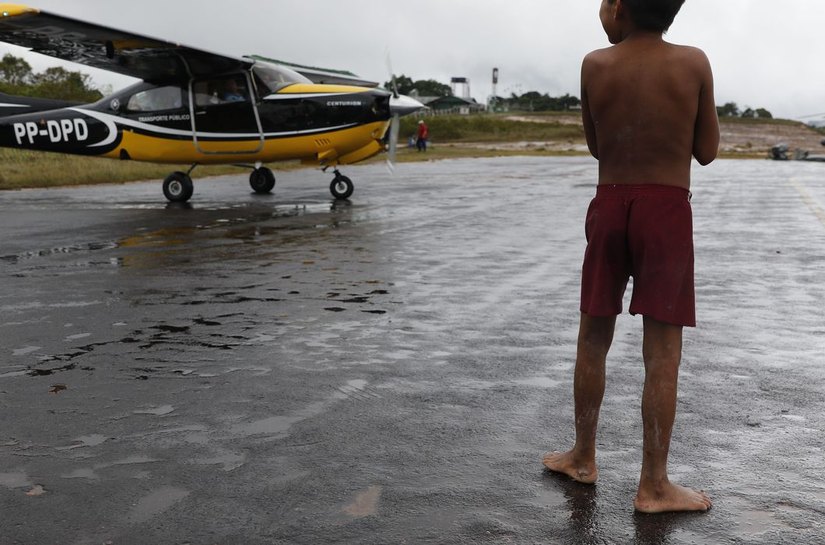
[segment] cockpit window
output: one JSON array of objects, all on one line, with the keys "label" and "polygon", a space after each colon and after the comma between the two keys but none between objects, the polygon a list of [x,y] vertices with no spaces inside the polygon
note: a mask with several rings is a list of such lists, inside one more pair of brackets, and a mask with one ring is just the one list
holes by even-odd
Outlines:
[{"label": "cockpit window", "polygon": [[287,85],[295,83],[313,83],[309,79],[294,71],[281,65],[265,64],[259,62],[254,66],[252,70],[262,95],[268,94],[263,92],[264,88],[270,92],[274,92]]},{"label": "cockpit window", "polygon": [[182,107],[182,89],[178,87],[169,86],[155,88],[149,89],[136,93],[130,97],[127,103],[126,110],[132,112],[149,112],[178,109]]},{"label": "cockpit window", "polygon": [[195,101],[195,105],[199,107],[223,104],[237,102],[248,102],[250,99],[250,94],[247,88],[246,80],[243,75],[235,75],[193,82],[193,90]]}]

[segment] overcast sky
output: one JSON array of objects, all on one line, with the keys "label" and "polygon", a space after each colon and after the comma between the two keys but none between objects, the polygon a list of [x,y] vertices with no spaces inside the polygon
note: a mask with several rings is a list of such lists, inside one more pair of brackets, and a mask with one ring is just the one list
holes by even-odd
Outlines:
[{"label": "overcast sky", "polygon": [[[300,64],[349,70],[364,78],[382,82],[388,80],[387,52],[395,73],[449,84],[452,76],[468,77],[472,96],[482,102],[492,93],[491,76],[493,67],[499,67],[498,95],[536,91],[556,96],[568,93],[579,96],[579,62],[588,51],[609,45],[598,21],[599,0],[424,0],[401,2],[366,0],[240,0],[213,3],[207,0],[35,0],[30,6],[212,51],[233,55],[258,54]],[[820,0],[687,0],[666,38],[671,42],[699,46],[708,54],[715,73],[717,104],[734,101],[741,107],[766,108],[778,117],[795,118],[825,113],[825,34],[825,4]],[[95,81],[121,86],[124,82],[92,71]],[[0,44],[0,53],[22,54],[22,49]],[[31,56],[26,57],[39,71],[45,65]]]}]

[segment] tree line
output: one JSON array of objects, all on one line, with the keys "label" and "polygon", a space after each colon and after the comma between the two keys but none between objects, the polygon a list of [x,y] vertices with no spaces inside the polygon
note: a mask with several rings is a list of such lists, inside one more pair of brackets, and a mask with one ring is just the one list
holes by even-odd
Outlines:
[{"label": "tree line", "polygon": [[82,102],[93,102],[102,98],[103,94],[92,85],[91,76],[80,72],[70,71],[60,67],[54,67],[48,68],[42,72],[34,72],[30,64],[26,60],[7,53],[0,61],[0,92],[14,95]]},{"label": "tree line", "polygon": [[773,119],[772,113],[764,108],[753,109],[747,106],[744,110],[740,110],[738,106],[735,102],[728,102],[721,106],[717,106],[717,112],[719,117],[733,117],[750,118]]},{"label": "tree line", "polygon": [[[80,72],[67,70],[61,67],[52,67],[38,73],[34,72],[31,66],[26,60],[7,53],[0,61],[0,92],[15,95],[85,102],[93,102],[103,98],[102,93],[93,86],[91,76]],[[494,102],[495,108],[520,111],[563,111],[580,108],[581,104],[580,99],[568,94],[558,97],[554,97],[534,91],[529,91],[520,95],[512,93],[510,97],[495,97]],[[453,95],[451,87],[432,79],[416,80],[402,74],[383,84],[389,90],[396,89],[400,94],[433,97],[448,97]],[[729,102],[717,107],[718,117],[733,117],[771,119],[773,115],[763,107],[755,109],[747,107],[742,111],[735,102]]]},{"label": "tree line", "polygon": [[[527,111],[563,111],[578,108],[581,103],[577,97],[566,94],[560,97],[552,97],[546,93],[542,94],[536,91],[530,91],[520,95],[512,93],[510,97],[494,97],[495,108],[500,109]],[[452,87],[431,79],[423,80],[416,80],[404,75],[399,75],[392,81],[385,82],[384,87],[391,90],[395,89],[399,94],[426,97],[448,97],[453,96]]]},{"label": "tree line", "polygon": [[553,97],[546,93],[542,94],[536,91],[530,91],[521,95],[511,94],[510,98],[500,97],[495,97],[494,106],[496,109],[503,108],[510,110],[529,111],[533,112],[552,111],[566,111],[580,108],[581,102],[579,98],[568,94],[558,97]]}]

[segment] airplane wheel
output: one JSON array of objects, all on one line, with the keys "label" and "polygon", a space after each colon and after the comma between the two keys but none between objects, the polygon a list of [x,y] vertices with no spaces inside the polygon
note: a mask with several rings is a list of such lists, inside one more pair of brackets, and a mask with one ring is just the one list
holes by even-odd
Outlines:
[{"label": "airplane wheel", "polygon": [[187,174],[178,171],[171,174],[163,181],[163,192],[167,199],[172,202],[187,202],[193,193],[193,184],[191,179]]},{"label": "airplane wheel", "polygon": [[261,167],[252,171],[249,179],[250,185],[255,192],[261,194],[270,193],[274,187],[276,182],[275,177],[271,170],[265,167]]},{"label": "airplane wheel", "polygon": [[348,177],[341,175],[337,175],[330,184],[330,190],[332,194],[336,199],[343,200],[349,198],[352,194],[354,190],[354,186],[352,182]]}]

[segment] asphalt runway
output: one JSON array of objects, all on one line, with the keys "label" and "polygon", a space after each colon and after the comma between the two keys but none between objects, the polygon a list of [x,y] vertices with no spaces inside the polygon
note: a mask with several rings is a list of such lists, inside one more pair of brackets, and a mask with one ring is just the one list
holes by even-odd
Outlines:
[{"label": "asphalt runway", "polygon": [[196,181],[191,207],[166,206],[159,183],[0,192],[0,355],[0,544],[54,545],[397,544],[821,544],[825,539],[825,366],[825,165],[798,162],[724,161],[694,169],[693,191],[699,328],[686,332],[679,405],[670,461],[672,479],[709,492],[716,504],[708,514],[637,515],[632,506],[641,459],[641,318],[623,315],[618,321],[600,427],[600,482],[590,488],[543,472],[541,455],[572,444],[572,385],[584,214],[595,187],[597,163],[587,158],[503,158],[401,164],[392,178],[382,164],[344,168],[357,187],[350,202],[334,204],[327,189],[331,176],[310,169],[280,173],[274,195],[252,195],[244,175]]}]

